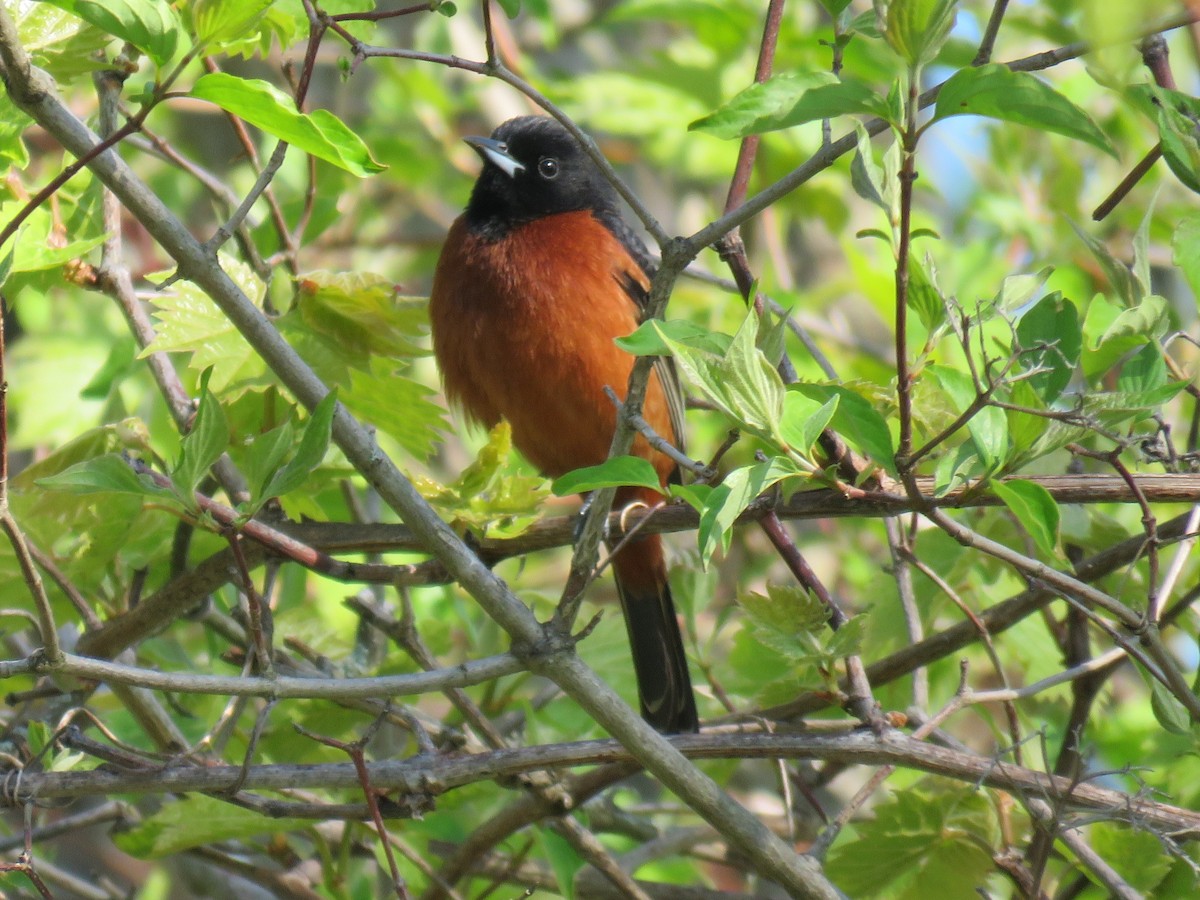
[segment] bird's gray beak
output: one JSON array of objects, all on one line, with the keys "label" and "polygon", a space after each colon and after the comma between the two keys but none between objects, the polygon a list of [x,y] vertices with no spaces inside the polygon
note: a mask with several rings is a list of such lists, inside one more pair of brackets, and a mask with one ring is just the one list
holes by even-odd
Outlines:
[{"label": "bird's gray beak", "polygon": [[505,143],[491,138],[472,136],[464,137],[465,142],[475,150],[485,162],[494,165],[512,179],[517,173],[524,170],[525,166],[511,156]]}]

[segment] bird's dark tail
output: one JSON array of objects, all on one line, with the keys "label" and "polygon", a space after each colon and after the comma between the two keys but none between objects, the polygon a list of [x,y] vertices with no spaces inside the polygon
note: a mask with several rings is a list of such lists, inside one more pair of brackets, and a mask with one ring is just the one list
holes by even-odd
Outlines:
[{"label": "bird's dark tail", "polygon": [[613,559],[616,580],[630,641],[643,718],[657,730],[667,734],[697,732],[699,725],[682,637],[668,583],[661,539],[656,534],[629,542]]}]

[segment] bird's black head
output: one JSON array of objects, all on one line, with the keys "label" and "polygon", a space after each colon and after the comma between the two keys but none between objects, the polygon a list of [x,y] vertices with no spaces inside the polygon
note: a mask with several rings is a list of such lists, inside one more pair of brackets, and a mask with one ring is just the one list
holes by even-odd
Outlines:
[{"label": "bird's black head", "polygon": [[514,226],[552,214],[580,210],[591,210],[603,216],[616,213],[616,193],[573,136],[555,119],[538,116],[526,116],[508,120],[497,128],[489,138],[470,137],[465,140],[478,152],[484,163],[467,208],[468,221],[474,228],[499,236]]}]

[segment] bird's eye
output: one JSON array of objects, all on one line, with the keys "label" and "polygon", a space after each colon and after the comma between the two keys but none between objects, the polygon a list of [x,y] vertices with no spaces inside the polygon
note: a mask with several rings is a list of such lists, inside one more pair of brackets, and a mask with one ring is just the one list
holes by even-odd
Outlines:
[{"label": "bird's eye", "polygon": [[551,180],[557,177],[559,173],[559,163],[557,159],[550,157],[542,157],[539,161],[537,167],[539,174],[547,180]]}]

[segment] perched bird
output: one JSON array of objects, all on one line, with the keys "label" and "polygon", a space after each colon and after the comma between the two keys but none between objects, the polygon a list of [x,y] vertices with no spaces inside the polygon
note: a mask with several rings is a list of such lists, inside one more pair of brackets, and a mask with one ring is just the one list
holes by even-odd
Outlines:
[{"label": "perched bird", "polygon": [[[546,475],[553,477],[606,459],[616,424],[616,410],[602,389],[607,385],[623,398],[634,359],[613,343],[642,322],[653,264],[644,246],[619,213],[616,193],[569,132],[553,119],[529,115],[504,122],[489,138],[466,138],[484,162],[465,211],[451,226],[437,266],[430,301],[433,346],[448,397],[489,429],[503,418],[511,424],[514,445]],[[661,538],[653,535],[633,539],[616,554],[613,565],[631,645],[643,717],[658,730],[669,733],[696,731],[698,722],[684,648],[669,587]],[[683,436],[683,403],[672,364],[657,360],[642,415],[658,434],[679,447]],[[679,480],[677,465],[638,435],[631,452],[652,462],[662,483]],[[655,503],[659,496],[644,488],[623,488],[617,493],[617,507],[637,502]]]}]

